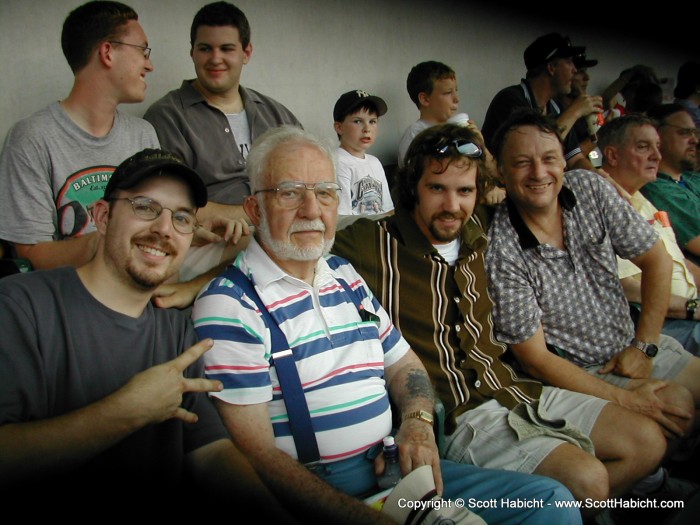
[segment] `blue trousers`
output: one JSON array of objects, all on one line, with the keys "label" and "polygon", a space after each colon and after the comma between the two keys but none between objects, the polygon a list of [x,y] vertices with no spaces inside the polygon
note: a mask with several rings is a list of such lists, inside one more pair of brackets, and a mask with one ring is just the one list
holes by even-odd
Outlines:
[{"label": "blue trousers", "polygon": [[700,321],[694,321],[671,319],[666,319],[662,329],[662,333],[674,338],[680,342],[687,351],[696,356],[700,356]]},{"label": "blue trousers", "polygon": [[[580,525],[582,521],[580,511],[574,507],[558,507],[556,502],[573,502],[574,498],[566,487],[554,479],[532,474],[526,474],[509,471],[482,468],[467,464],[463,464],[441,459],[441,468],[444,485],[444,498],[454,501],[459,498],[464,500],[468,508],[481,517],[490,525],[544,524],[561,525]],[[373,461],[364,455],[359,456],[329,465],[321,476],[329,483],[344,492],[356,496],[365,495],[376,486]]]}]

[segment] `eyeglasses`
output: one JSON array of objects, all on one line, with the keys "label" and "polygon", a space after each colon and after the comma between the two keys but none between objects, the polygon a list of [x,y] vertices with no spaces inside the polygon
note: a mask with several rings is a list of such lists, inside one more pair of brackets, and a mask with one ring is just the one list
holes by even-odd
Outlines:
[{"label": "eyeglasses", "polygon": [[446,156],[450,148],[454,148],[459,154],[474,159],[482,157],[482,149],[477,145],[464,139],[450,140],[446,145],[435,148],[435,153],[439,156]]},{"label": "eyeglasses", "polygon": [[683,137],[686,138],[693,136],[696,138],[700,138],[700,129],[696,128],[685,128],[681,126],[675,125],[673,124],[663,123],[662,126],[668,126],[673,127],[679,129],[678,134]]},{"label": "eyeglasses", "polygon": [[150,59],[151,49],[150,47],[134,44],[124,42],[120,41],[109,41],[110,43],[115,44],[119,44],[134,47],[139,48],[144,51],[143,52],[144,57],[146,60]]},{"label": "eyeglasses", "polygon": [[124,197],[122,198],[111,198],[107,200],[111,201],[125,200],[130,202],[134,214],[139,218],[148,221],[152,221],[158,218],[162,214],[163,210],[167,210],[171,212],[171,221],[176,231],[183,234],[192,234],[199,226],[195,216],[191,211],[185,210],[174,210],[164,207],[158,202],[146,197],[140,197],[132,198]]},{"label": "eyeglasses", "polygon": [[288,181],[280,183],[276,188],[263,189],[255,191],[254,194],[265,192],[274,192],[277,202],[282,208],[289,209],[295,209],[302,205],[305,199],[307,190],[314,192],[316,198],[321,205],[326,206],[337,205],[339,200],[340,185],[334,182],[321,182],[314,184],[307,184],[297,181]]}]

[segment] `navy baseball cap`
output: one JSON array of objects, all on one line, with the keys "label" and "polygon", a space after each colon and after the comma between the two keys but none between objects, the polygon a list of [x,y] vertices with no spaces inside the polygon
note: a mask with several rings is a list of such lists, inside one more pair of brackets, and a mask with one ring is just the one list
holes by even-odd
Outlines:
[{"label": "navy baseball cap", "polygon": [[207,188],[198,174],[188,166],[179,157],[172,153],[164,150],[147,148],[129,157],[118,166],[113,173],[104,192],[104,199],[109,200],[118,189],[129,189],[139,184],[150,177],[160,175],[168,175],[179,176],[187,183],[190,188],[194,203],[197,208],[205,207],[208,199]]},{"label": "navy baseball cap", "polygon": [[557,33],[549,33],[538,38],[527,47],[524,53],[524,61],[528,71],[544,65],[556,58],[565,58],[574,57],[585,53],[585,47],[576,46],[572,46],[570,39]]},{"label": "navy baseball cap", "polygon": [[334,121],[338,122],[342,122],[344,118],[356,108],[366,103],[370,103],[376,107],[378,117],[384,115],[387,111],[387,106],[384,100],[376,96],[370,94],[363,90],[356,89],[345,93],[339,98],[334,107],[333,113]]}]

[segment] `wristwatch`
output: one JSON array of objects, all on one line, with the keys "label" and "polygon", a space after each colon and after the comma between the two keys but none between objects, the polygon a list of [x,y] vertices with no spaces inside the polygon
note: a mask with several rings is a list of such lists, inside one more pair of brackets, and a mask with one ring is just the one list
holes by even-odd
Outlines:
[{"label": "wristwatch", "polygon": [[698,300],[696,299],[691,299],[686,302],[686,320],[693,320],[695,312],[698,307]]},{"label": "wristwatch", "polygon": [[658,347],[656,344],[643,342],[635,338],[634,337],[629,345],[638,349],[643,352],[648,358],[652,358],[656,356],[658,352]]},{"label": "wristwatch", "polygon": [[423,410],[419,410],[419,411],[407,413],[402,416],[402,421],[405,421],[407,419],[415,418],[420,420],[428,424],[433,425],[434,419],[432,414],[428,412]]}]

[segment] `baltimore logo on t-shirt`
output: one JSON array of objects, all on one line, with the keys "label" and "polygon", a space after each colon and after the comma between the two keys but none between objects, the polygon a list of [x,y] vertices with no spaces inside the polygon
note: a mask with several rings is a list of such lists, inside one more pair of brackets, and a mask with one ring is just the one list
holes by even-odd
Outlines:
[{"label": "baltimore logo on t-shirt", "polygon": [[96,166],[81,170],[68,177],[65,183],[56,196],[56,206],[58,217],[58,229],[59,239],[77,237],[95,230],[94,223],[90,214],[90,208],[96,201],[103,197],[106,186],[117,166]]}]

